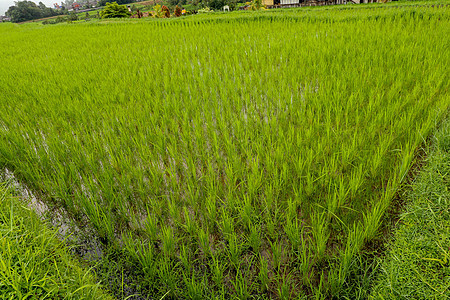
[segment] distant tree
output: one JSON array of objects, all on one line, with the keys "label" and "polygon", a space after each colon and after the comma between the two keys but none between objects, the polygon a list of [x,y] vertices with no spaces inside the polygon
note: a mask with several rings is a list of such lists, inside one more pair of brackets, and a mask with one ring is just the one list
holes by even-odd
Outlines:
[{"label": "distant tree", "polygon": [[253,0],[251,3],[251,9],[254,10],[260,10],[262,7],[262,1],[260,0]]},{"label": "distant tree", "polygon": [[6,13],[6,17],[7,16],[11,17],[11,21],[14,22],[20,22],[41,18],[42,16],[41,11],[39,7],[33,2],[29,1],[19,1],[21,2],[16,2],[15,6],[11,6]]},{"label": "distant tree", "polygon": [[[192,0],[192,4],[195,6],[204,7],[202,8],[208,7],[215,10],[222,10],[223,6],[229,5],[227,6],[229,6],[231,10],[233,10],[237,9],[237,3],[244,2],[246,2],[243,0]],[[253,0],[248,0],[251,1]]]},{"label": "distant tree", "polygon": [[10,17],[12,22],[22,22],[30,20],[53,16],[63,13],[61,12],[47,7],[40,1],[38,6],[34,2],[28,1],[19,1],[14,3],[16,4],[10,7],[6,13],[7,16]]},{"label": "distant tree", "polygon": [[126,6],[122,5],[120,5],[116,2],[111,3],[107,2],[105,7],[100,13],[101,18],[122,18],[129,17],[131,14],[128,10]]},{"label": "distant tree", "polygon": [[[120,5],[122,4],[126,4],[134,2],[137,2],[133,0],[116,0],[115,2]],[[99,6],[104,6],[110,1],[108,0],[99,0],[98,3]]]},{"label": "distant tree", "polygon": [[77,21],[78,19],[78,17],[76,13],[75,12],[71,12],[69,16],[67,18],[68,22]]},{"label": "distant tree", "polygon": [[237,6],[238,2],[242,2],[239,0],[226,0],[226,4],[224,5],[228,5],[231,9],[232,10],[236,10],[237,8]]},{"label": "distant tree", "polygon": [[222,6],[228,5],[228,1],[224,0],[210,0],[209,3],[209,7],[212,9],[216,10],[220,10],[224,7]]}]

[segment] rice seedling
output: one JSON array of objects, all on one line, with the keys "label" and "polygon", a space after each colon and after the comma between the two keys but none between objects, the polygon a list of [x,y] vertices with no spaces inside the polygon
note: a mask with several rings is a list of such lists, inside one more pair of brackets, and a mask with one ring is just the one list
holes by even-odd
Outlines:
[{"label": "rice seedling", "polygon": [[0,67],[0,166],[10,170],[45,201],[66,210],[82,227],[89,228],[105,246],[128,257],[127,264],[142,273],[147,290],[157,297],[247,298],[257,295],[268,298],[315,297],[319,299],[339,295],[355,256],[366,243],[377,236],[386,211],[415,159],[415,151],[449,110],[448,43],[443,37],[450,34],[448,7],[429,6],[425,3],[421,6],[398,5],[363,6],[356,8],[320,8],[188,17],[175,20],[112,21],[50,26],[0,26],[0,53],[4,63]]}]

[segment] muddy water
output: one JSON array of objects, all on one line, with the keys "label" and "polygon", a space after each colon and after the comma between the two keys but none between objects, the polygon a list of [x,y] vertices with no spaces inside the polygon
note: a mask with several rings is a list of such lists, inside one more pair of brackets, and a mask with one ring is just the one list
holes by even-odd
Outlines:
[{"label": "muddy water", "polygon": [[[100,242],[91,229],[87,226],[78,226],[67,213],[63,208],[49,205],[43,201],[44,197],[40,197],[17,178],[11,170],[6,168],[0,171],[0,182],[5,182],[11,189],[14,196],[18,197],[25,206],[36,213],[41,220],[57,230],[57,236],[60,240],[64,240],[69,247],[72,254],[90,267],[97,273],[97,277],[108,290],[109,294],[114,295],[119,299],[124,297],[135,300],[148,299],[149,291],[149,287],[144,287],[140,285],[140,274],[132,267],[121,262],[121,258],[116,256],[117,252],[113,251],[113,255],[108,255],[108,248]],[[86,225],[89,220],[85,220]]]},{"label": "muddy water", "polygon": [[71,247],[72,251],[83,259],[91,261],[101,259],[103,256],[102,246],[88,229],[82,229],[76,225],[62,208],[51,207],[45,203],[30,189],[16,178],[11,170],[5,168],[0,173],[0,180],[7,183],[8,186],[12,189],[13,195],[19,198],[23,204],[27,206],[30,210],[34,211],[41,220],[50,224],[53,228],[57,230],[59,239],[68,241],[70,245],[74,243],[75,247]]}]

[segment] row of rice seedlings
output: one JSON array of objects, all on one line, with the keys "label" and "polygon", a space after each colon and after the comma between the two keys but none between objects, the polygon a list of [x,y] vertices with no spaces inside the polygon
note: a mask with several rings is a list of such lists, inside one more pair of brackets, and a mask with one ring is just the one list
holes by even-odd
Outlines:
[{"label": "row of rice seedlings", "polygon": [[[360,19],[345,20],[337,25],[324,19],[313,20],[224,18],[228,22],[185,22],[72,27],[64,26],[44,30],[50,39],[65,35],[45,51],[21,44],[23,50],[33,51],[32,64],[43,68],[23,74],[20,56],[3,49],[11,61],[7,79],[0,81],[6,96],[1,108],[2,133],[0,159],[22,177],[97,231],[100,238],[117,247],[123,247],[142,269],[155,293],[162,295],[201,297],[207,294],[246,296],[260,293],[282,298],[296,296],[302,291],[317,293],[339,292],[354,254],[377,232],[381,218],[402,178],[412,162],[414,150],[448,107],[448,98],[443,92],[448,86],[448,77],[440,61],[449,60],[442,37],[449,30],[436,21],[438,12],[432,9],[422,9],[421,20],[410,14],[383,11],[383,22],[371,18],[372,12],[360,12]],[[46,41],[40,35],[17,32],[17,37],[9,37],[10,41],[26,37],[38,44]],[[71,55],[74,45],[86,56],[76,60]],[[45,66],[39,61],[44,55],[56,59]],[[50,87],[58,82],[70,82],[56,91]],[[69,65],[72,69],[71,78],[63,72]],[[135,44],[137,28],[142,42]],[[112,56],[111,51],[130,54]],[[183,38],[173,42],[174,33]],[[404,23],[414,25],[405,30]],[[323,270],[331,269],[329,277]]]}]

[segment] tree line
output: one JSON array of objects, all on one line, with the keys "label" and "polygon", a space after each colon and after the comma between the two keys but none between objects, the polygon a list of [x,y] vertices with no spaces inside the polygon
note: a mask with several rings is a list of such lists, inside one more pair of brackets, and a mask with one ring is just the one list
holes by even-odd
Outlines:
[{"label": "tree line", "polygon": [[66,10],[56,10],[45,6],[45,4],[40,1],[38,5],[31,1],[17,1],[14,6],[10,6],[5,15],[11,18],[11,22],[22,22],[36,19],[49,17],[59,15],[66,13]]}]

